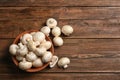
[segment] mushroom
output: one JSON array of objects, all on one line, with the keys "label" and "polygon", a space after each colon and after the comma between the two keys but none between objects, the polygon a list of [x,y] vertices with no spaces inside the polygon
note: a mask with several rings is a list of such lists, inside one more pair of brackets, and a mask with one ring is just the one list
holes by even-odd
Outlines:
[{"label": "mushroom", "polygon": [[52,34],[55,36],[60,36],[61,32],[60,28],[58,27],[54,27],[52,30]]},{"label": "mushroom", "polygon": [[42,42],[45,38],[45,37],[44,33],[40,32],[36,32],[33,36],[33,40],[36,41]]},{"label": "mushroom", "polygon": [[49,18],[48,20],[47,18],[46,24],[48,27],[53,28],[57,26],[57,21],[53,18]]},{"label": "mushroom", "polygon": [[9,51],[12,55],[16,55],[17,49],[19,48],[16,44],[12,44],[11,46],[10,44]]},{"label": "mushroom", "polygon": [[41,43],[41,44],[47,41],[45,38]]},{"label": "mushroom", "polygon": [[40,42],[39,41],[35,41],[34,43],[36,47],[40,45]]},{"label": "mushroom", "polygon": [[33,39],[31,34],[27,34],[29,33],[25,34],[21,37],[21,40],[23,44],[27,44],[27,40],[32,40]]},{"label": "mushroom", "polygon": [[32,63],[25,60],[27,59],[23,58],[23,60],[18,64],[20,69],[25,70],[30,69],[32,67]]},{"label": "mushroom", "polygon": [[57,56],[53,56],[51,62],[49,63],[49,67],[52,68],[55,66],[58,60],[58,57]]},{"label": "mushroom", "polygon": [[62,46],[63,44],[63,39],[60,37],[54,37],[53,40],[54,45],[57,46]]},{"label": "mushroom", "polygon": [[58,62],[58,66],[63,68],[67,68],[68,66],[69,63],[70,65],[70,59],[66,57],[61,58]]},{"label": "mushroom", "polygon": [[39,58],[34,61],[33,62],[33,67],[39,67],[43,66],[43,64],[40,58]]},{"label": "mushroom", "polygon": [[31,62],[37,59],[37,57],[34,52],[29,52],[26,56],[26,60],[28,61],[32,61]]},{"label": "mushroom", "polygon": [[51,48],[52,44],[50,41],[47,41],[42,43],[41,42],[40,47],[45,47],[46,49],[47,50]]},{"label": "mushroom", "polygon": [[45,63],[49,62],[50,61],[51,61],[53,55],[52,54],[50,51],[46,51],[48,52],[45,52],[42,58],[42,61]]},{"label": "mushroom", "polygon": [[23,43],[19,43],[18,45],[19,47],[17,51],[17,55],[19,55],[23,56],[27,54],[28,52],[27,46],[22,44]]},{"label": "mushroom", "polygon": [[[27,46],[29,50],[34,51],[36,49],[36,45],[33,40],[28,40]],[[37,41],[36,40],[36,42],[37,42]]]},{"label": "mushroom", "polygon": [[73,33],[73,29],[70,25],[66,25],[62,27],[62,33],[67,36],[68,36]]},{"label": "mushroom", "polygon": [[51,29],[47,26],[41,28],[41,33],[42,31],[45,35],[49,36],[50,30]]},{"label": "mushroom", "polygon": [[20,55],[16,55],[16,59],[19,61],[22,61],[24,57]]},{"label": "mushroom", "polygon": [[33,36],[36,32],[31,32],[30,34]]},{"label": "mushroom", "polygon": [[34,51],[37,56],[44,56],[42,55],[46,52],[46,48],[44,47],[38,47],[40,48],[36,48],[35,51]]}]

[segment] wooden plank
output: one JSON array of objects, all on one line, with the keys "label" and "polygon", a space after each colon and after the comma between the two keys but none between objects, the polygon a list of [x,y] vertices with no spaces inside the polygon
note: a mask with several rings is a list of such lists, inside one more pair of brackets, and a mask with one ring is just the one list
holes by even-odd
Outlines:
[{"label": "wooden plank", "polygon": [[18,74],[0,74],[0,78],[6,80],[22,80],[20,79],[24,80],[28,79],[27,80],[29,79],[30,80],[42,80],[40,79],[49,80],[47,79],[52,80],[62,80],[60,79],[65,80],[97,80],[95,79],[100,80],[107,80],[105,79],[110,80],[119,80],[120,78],[120,76],[119,78],[120,74],[116,74],[112,73],[110,74],[108,73],[104,74],[96,73],[98,74],[90,73],[92,74],[88,73],[84,74],[85,73],[66,73],[68,74],[64,73],[51,73],[53,74],[49,73],[25,73],[21,74],[17,73]]},{"label": "wooden plank", "polygon": [[107,80],[105,79],[110,80],[119,80],[120,79],[119,75],[120,77],[120,74],[116,74],[112,73],[111,74],[107,73],[105,74],[95,73],[97,74],[91,73],[92,74],[88,73],[84,74],[85,73],[66,73],[68,74],[63,73],[59,74],[61,73],[51,73],[53,74],[49,73],[16,73],[18,74],[14,73],[16,74],[0,74],[0,78],[3,80],[22,80],[20,79],[24,80],[28,79],[33,80],[42,80],[40,79],[49,80],[54,80],[52,79],[57,80],[62,80],[60,79],[64,80],[62,79],[67,80],[97,80],[95,79],[100,80]]},{"label": "wooden plank", "polygon": [[[47,68],[41,72],[44,72],[77,72],[120,72],[120,54],[120,39],[64,39],[64,43],[65,42],[63,46],[58,48],[55,48],[55,54],[60,57],[66,56],[70,58],[71,60],[71,64],[70,64],[68,69],[64,70],[65,69],[59,69],[57,66],[57,65],[52,69]],[[2,39],[4,40],[0,40],[0,43],[5,44],[0,46],[0,73],[9,73],[14,72],[12,73],[23,72],[20,70],[16,67],[15,66],[11,60],[8,50],[9,45],[11,44],[13,40],[11,39]]]},{"label": "wooden plank", "polygon": [[1,75],[0,74],[0,78],[1,78],[5,80],[9,80],[7,79],[12,80],[22,80],[20,79],[25,80],[27,79],[28,80],[28,79],[33,80],[42,80],[40,79],[49,80],[47,79],[52,80],[60,80],[60,78],[65,80],[69,80],[67,79],[72,80],[76,80],[74,79],[79,80],[80,80],[80,74],[76,74],[72,73],[74,74],[69,74],[69,75],[64,73],[62,74],[58,73],[60,74],[56,73],[51,74],[47,73],[49,74],[45,73],[34,74],[36,73],[33,74],[31,73],[32,74],[26,73],[28,74],[9,74],[5,75],[7,74],[3,75],[5,74]]},{"label": "wooden plank", "polygon": [[[120,38],[120,26],[119,28],[120,24],[120,19],[115,19],[99,20],[71,20],[57,19],[58,23],[58,26],[62,28],[62,26],[67,24],[71,25],[74,29],[74,33],[69,37],[66,38]],[[0,38],[14,38],[19,34],[25,31],[34,29],[39,30],[43,26],[45,26],[46,19],[25,19],[23,20],[0,20]]]},{"label": "wooden plank", "polygon": [[0,6],[120,6],[119,2],[120,4],[120,1],[118,0],[73,0],[75,1],[71,0],[59,0],[61,1],[57,0],[51,0],[53,1],[49,0],[0,0]]},{"label": "wooden plank", "polygon": [[21,19],[41,19],[45,18],[43,19],[50,17],[54,17],[58,19],[112,19],[110,18],[119,19],[120,17],[120,7],[0,7],[0,18],[1,16],[0,20],[7,19],[11,19],[9,20],[18,19],[16,20]]},{"label": "wooden plank", "polygon": [[[107,72],[111,72],[109,73],[113,72],[120,73],[120,67],[119,69],[120,63],[119,65],[120,60],[120,56],[119,58],[95,58],[87,59],[89,58],[85,59],[81,59],[80,58],[78,59],[77,59],[73,58],[75,59],[69,58],[71,59],[71,63],[68,68],[69,69],[64,69],[66,70],[58,68],[57,64],[54,68],[51,69],[48,67],[41,71],[38,71],[44,73],[44,72],[55,73],[62,73],[60,72],[68,73],[72,73],[85,72],[89,72],[87,73],[92,72],[105,72],[103,73]],[[1,63],[0,67],[1,68],[0,70],[0,74],[5,74],[16,73],[20,72],[24,73],[25,72],[21,70],[12,63],[12,61],[5,61],[5,58],[4,61],[1,62],[0,60],[0,65]],[[9,60],[11,59],[6,59]]]}]

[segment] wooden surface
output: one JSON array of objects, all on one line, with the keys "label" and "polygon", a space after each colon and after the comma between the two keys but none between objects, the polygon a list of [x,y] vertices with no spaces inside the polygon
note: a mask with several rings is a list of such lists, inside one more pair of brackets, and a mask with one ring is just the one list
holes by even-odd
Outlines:
[{"label": "wooden surface", "polygon": [[[43,80],[41,79],[48,80],[120,80],[120,0],[0,0],[0,80]],[[60,69],[56,66],[54,66],[56,67],[51,69],[47,68],[45,70],[35,73],[27,73],[18,69],[13,63],[10,57],[10,55],[8,51],[10,45],[18,34],[24,31],[34,29],[39,29],[44,25],[47,18],[50,18],[48,17],[53,17],[58,20],[58,23],[60,27],[61,27],[66,24],[72,25],[74,29],[74,33],[69,37],[63,37],[64,39],[64,46],[55,49],[55,54],[59,56],[59,57],[68,56],[71,60],[71,64],[70,64],[68,69],[64,70],[65,69]]]}]

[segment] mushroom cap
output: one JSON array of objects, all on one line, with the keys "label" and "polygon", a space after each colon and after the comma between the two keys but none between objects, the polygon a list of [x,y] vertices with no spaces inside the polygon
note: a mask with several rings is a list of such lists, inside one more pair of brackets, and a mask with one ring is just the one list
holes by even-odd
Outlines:
[{"label": "mushroom cap", "polygon": [[36,32],[31,32],[30,34],[33,36]]},{"label": "mushroom cap", "polygon": [[67,36],[68,36],[73,33],[73,29],[70,25],[66,25],[62,27],[62,33]]},{"label": "mushroom cap", "polygon": [[28,49],[32,51],[34,51],[36,49],[36,45],[34,41],[33,40],[29,40],[27,44]]},{"label": "mushroom cap", "polygon": [[46,48],[42,47],[37,48],[35,50],[35,54],[38,56],[43,56],[46,51]]},{"label": "mushroom cap", "polygon": [[39,58],[34,61],[33,62],[33,67],[39,67],[43,66],[42,60]]},{"label": "mushroom cap", "polygon": [[44,39],[41,43],[40,45],[48,40]]},{"label": "mushroom cap", "polygon": [[52,34],[55,36],[60,36],[61,32],[60,28],[58,27],[54,27],[52,30]]},{"label": "mushroom cap", "polygon": [[58,61],[58,65],[59,67],[63,67],[69,64],[70,64],[70,59],[68,57],[64,57],[62,58]]},{"label": "mushroom cap", "polygon": [[19,49],[23,49],[25,46],[20,42],[19,44],[18,42]]},{"label": "mushroom cap", "polygon": [[9,51],[12,55],[16,55],[17,49],[19,48],[16,44],[12,44],[11,46],[10,44]]},{"label": "mushroom cap", "polygon": [[20,55],[16,55],[16,59],[19,61],[22,61],[24,57]]},{"label": "mushroom cap", "polygon": [[36,32],[33,36],[33,40],[35,41],[39,41],[40,42],[44,40],[45,38],[45,37],[44,33],[40,32]]},{"label": "mushroom cap", "polygon": [[50,30],[51,29],[47,26],[41,28],[41,33],[42,31],[45,35],[49,36]]},{"label": "mushroom cap", "polygon": [[47,18],[46,24],[48,27],[53,28],[57,26],[57,21],[53,18],[49,18],[48,20]]},{"label": "mushroom cap", "polygon": [[60,37],[54,37],[53,40],[55,46],[62,46],[63,44],[63,39]]},{"label": "mushroom cap", "polygon": [[25,45],[24,45],[17,50],[17,54],[23,56],[27,54],[28,52],[27,46]]},{"label": "mushroom cap", "polygon": [[27,40],[33,40],[32,35],[28,33],[27,33],[23,35],[21,39],[21,41],[23,44],[27,44]]},{"label": "mushroom cap", "polygon": [[42,58],[42,61],[45,63],[49,62],[50,61],[51,61],[53,55],[52,54],[50,51],[46,51],[48,52],[45,52]]},{"label": "mushroom cap", "polygon": [[46,50],[50,49],[52,45],[53,44],[49,41],[46,41],[42,43],[41,42],[40,47],[42,47],[46,48]]},{"label": "mushroom cap", "polygon": [[25,70],[30,69],[32,67],[32,63],[25,60],[25,59],[24,57],[23,61],[19,62],[19,64],[18,64],[20,69]]},{"label": "mushroom cap", "polygon": [[26,60],[29,61],[33,61],[37,59],[37,57],[34,52],[29,52],[26,56]]},{"label": "mushroom cap", "polygon": [[58,60],[58,56],[53,56],[51,61],[49,65],[50,68],[53,68],[56,64]]},{"label": "mushroom cap", "polygon": [[34,43],[36,47],[40,45],[40,42],[39,41],[35,41]]}]

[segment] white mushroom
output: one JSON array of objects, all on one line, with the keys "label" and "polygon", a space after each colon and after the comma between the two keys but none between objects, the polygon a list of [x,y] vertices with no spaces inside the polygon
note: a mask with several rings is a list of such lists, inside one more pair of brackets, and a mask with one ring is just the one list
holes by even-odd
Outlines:
[{"label": "white mushroom", "polygon": [[16,55],[16,54],[18,47],[16,44],[12,44],[11,46],[10,44],[9,51],[12,55]]},{"label": "white mushroom", "polygon": [[43,64],[40,58],[39,58],[34,61],[33,62],[33,67],[39,67],[43,66]]},{"label": "white mushroom", "polygon": [[47,41],[42,43],[41,42],[40,47],[45,47],[46,49],[47,50],[51,48],[52,44],[50,41]]},{"label": "white mushroom", "polygon": [[50,68],[53,68],[56,64],[58,60],[58,57],[57,56],[53,56],[51,61],[49,65]]},{"label": "white mushroom", "polygon": [[50,51],[49,51],[45,52],[45,53],[42,58],[42,61],[45,63],[49,62],[50,61],[51,61],[53,55],[52,54]]},{"label": "white mushroom", "polygon": [[16,55],[16,59],[19,61],[22,61],[24,57],[20,55]]},{"label": "white mushroom", "polygon": [[25,60],[25,58],[22,59],[24,60],[19,63],[19,67],[20,69],[25,70],[30,69],[32,67],[32,63]]},{"label": "white mushroom", "polygon": [[41,44],[47,41],[45,38],[41,43]]},{"label": "white mushroom", "polygon": [[66,57],[61,58],[58,62],[58,66],[63,68],[67,68],[68,66],[69,63],[70,65],[70,59]]},{"label": "white mushroom", "polygon": [[67,36],[68,36],[73,33],[73,29],[70,25],[66,25],[62,27],[62,33]]},{"label": "white mushroom", "polygon": [[28,52],[27,46],[22,44],[23,43],[20,43],[18,44],[19,48],[17,51],[17,55],[19,55],[23,56],[27,54]]},{"label": "white mushroom", "polygon": [[23,49],[25,45],[24,45],[20,42],[19,44],[18,42],[18,47],[21,49]]},{"label": "white mushroom", "polygon": [[50,32],[50,28],[46,26],[41,28],[41,33],[42,31],[45,35],[49,36]]},{"label": "white mushroom", "polygon": [[62,46],[63,44],[63,39],[60,37],[54,37],[53,40],[54,45],[57,46]]},{"label": "white mushroom", "polygon": [[39,41],[35,41],[34,43],[36,47],[40,45],[40,42]]},{"label": "white mushroom", "polygon": [[38,56],[43,56],[46,51],[46,48],[42,47],[37,48],[35,50],[35,54]]},{"label": "white mushroom", "polygon": [[55,36],[60,36],[61,35],[61,31],[59,27],[54,27],[52,30],[52,34]]},{"label": "white mushroom", "polygon": [[31,32],[30,34],[33,36],[36,32]]},{"label": "white mushroom", "polygon": [[31,62],[37,59],[37,57],[34,52],[29,52],[26,56],[26,60],[28,61],[32,61]]},{"label": "white mushroom", "polygon": [[25,34],[24,34],[21,39],[21,40],[23,44],[27,44],[27,40],[32,40],[33,39],[31,34],[27,34],[29,33]]},{"label": "white mushroom", "polygon": [[48,20],[47,18],[46,24],[48,27],[53,28],[57,26],[57,21],[53,18],[49,18]]},{"label": "white mushroom", "polygon": [[29,50],[34,51],[36,49],[36,45],[33,40],[28,40],[27,46]]},{"label": "white mushroom", "polygon": [[44,33],[40,32],[36,32],[33,36],[34,41],[37,41],[42,42],[45,38],[45,37]]}]

